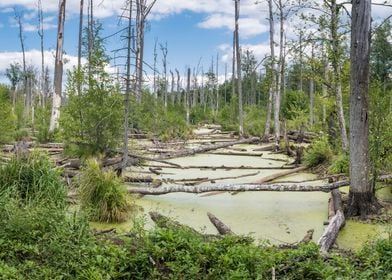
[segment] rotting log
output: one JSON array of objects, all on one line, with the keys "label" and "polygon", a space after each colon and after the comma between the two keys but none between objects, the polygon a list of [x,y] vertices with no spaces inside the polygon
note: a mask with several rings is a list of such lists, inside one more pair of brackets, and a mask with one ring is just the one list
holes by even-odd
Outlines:
[{"label": "rotting log", "polygon": [[124,182],[133,183],[151,183],[153,182],[153,178],[149,176],[145,177],[138,177],[124,176],[123,179]]},{"label": "rotting log", "polygon": [[258,175],[261,172],[252,172],[254,173],[249,173],[241,175],[235,176],[222,177],[214,178],[203,177],[203,178],[184,179],[174,180],[172,181],[177,183],[180,182],[186,182],[183,184],[188,185],[194,185],[199,184],[205,182],[214,182],[220,180],[236,179]]},{"label": "rotting log", "polygon": [[209,212],[207,212],[207,215],[210,221],[215,227],[218,230],[219,234],[224,235],[232,235],[234,234],[232,230],[219,219],[216,216]]},{"label": "rotting log", "polygon": [[286,170],[281,172],[264,177],[256,181],[255,183],[260,184],[268,182],[288,175],[302,171],[307,169],[307,167],[305,166],[301,166],[290,170]]},{"label": "rotting log", "polygon": [[157,226],[163,228],[182,229],[189,231],[198,235],[203,235],[191,227],[182,224],[172,219],[157,212],[152,211],[148,213],[150,217]]},{"label": "rotting log", "polygon": [[348,181],[342,181],[325,185],[313,186],[308,185],[304,184],[267,184],[217,184],[196,186],[176,185],[170,185],[162,186],[158,188],[138,187],[128,187],[127,190],[130,193],[137,193],[147,195],[160,195],[164,194],[177,192],[192,193],[200,193],[220,191],[231,191],[235,192],[252,191],[279,191],[283,192],[287,191],[292,192],[311,192],[318,191],[329,192],[340,187],[346,186],[349,184]]},{"label": "rotting log", "polygon": [[339,209],[334,216],[333,216],[329,222],[329,224],[320,238],[318,242],[321,251],[324,252],[328,252],[334,243],[341,228],[344,224],[345,222],[345,218],[343,212]]},{"label": "rotting log", "polygon": [[263,153],[259,153],[257,154],[253,153],[237,152],[233,152],[230,151],[226,152],[212,152],[207,154],[217,155],[221,155],[234,156],[241,156],[258,157],[262,157],[263,155]]},{"label": "rotting log", "polygon": [[243,139],[216,144],[206,145],[190,149],[181,150],[161,157],[162,159],[166,159],[180,157],[192,155],[211,151],[219,149],[228,147],[239,144],[248,144],[260,141],[260,138],[256,137],[252,137],[254,138]]},{"label": "rotting log", "polygon": [[343,210],[342,200],[340,192],[338,189],[334,189],[331,193],[330,205],[332,205],[328,207],[334,209],[329,209],[329,215],[335,214],[329,219],[328,225],[319,240],[318,243],[322,252],[328,252],[333,245],[338,235],[339,231],[345,224],[345,219],[344,215]]}]

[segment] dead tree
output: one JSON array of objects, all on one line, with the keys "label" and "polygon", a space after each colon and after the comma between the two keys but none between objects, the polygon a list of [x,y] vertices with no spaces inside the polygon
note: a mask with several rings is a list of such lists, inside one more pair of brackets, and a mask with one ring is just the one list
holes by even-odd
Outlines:
[{"label": "dead tree", "polygon": [[52,100],[52,111],[50,120],[49,133],[53,133],[55,129],[57,129],[59,124],[60,110],[62,94],[62,87],[63,65],[63,54],[64,32],[65,12],[66,4],[66,0],[60,0],[59,5],[58,25],[57,38],[57,42],[55,62],[54,87],[54,92]]},{"label": "dead tree", "polygon": [[190,123],[190,82],[191,70],[192,69],[188,68],[187,75],[187,88],[185,100],[186,104],[186,122],[188,126]]},{"label": "dead tree", "polygon": [[269,29],[270,37],[270,55],[271,81],[269,87],[269,94],[267,106],[267,116],[265,124],[264,137],[265,139],[269,139],[268,138],[270,131],[272,108],[273,97],[277,94],[275,93],[276,89],[276,76],[275,53],[274,30],[274,17],[273,13],[272,0],[268,0],[269,12],[269,23],[270,31]]},{"label": "dead tree", "polygon": [[24,108],[24,115],[27,117],[29,114],[30,109],[31,99],[28,95],[27,87],[28,79],[26,61],[25,50],[23,30],[22,17],[20,13],[18,13],[15,9],[15,18],[18,24],[19,31],[18,35],[21,47],[22,53],[22,65],[23,91],[23,95],[25,99]]},{"label": "dead tree", "polygon": [[235,0],[235,47],[236,53],[237,75],[237,80],[238,78],[237,85],[238,92],[239,112],[239,133],[241,137],[242,137],[244,133],[243,120],[243,114],[242,93],[242,86],[241,59],[241,55],[239,43],[239,15],[240,13],[239,8],[240,0]]},{"label": "dead tree", "polygon": [[160,44],[160,48],[162,53],[163,58],[162,56],[163,73],[164,77],[163,76],[164,82],[163,88],[164,92],[164,107],[167,108],[167,83],[168,85],[167,78],[167,57],[168,51],[167,46],[167,42],[164,44],[166,45]]},{"label": "dead tree", "polygon": [[39,86],[40,84],[40,100],[41,106],[45,106],[45,102],[46,100],[44,88],[45,78],[45,66],[44,45],[44,27],[43,16],[42,5],[41,0],[38,0],[38,34],[40,38],[41,59],[41,72]]},{"label": "dead tree", "polygon": [[135,82],[136,97],[138,102],[142,101],[141,100],[142,94],[143,71],[144,49],[144,44],[145,24],[148,16],[152,8],[157,0],[152,0],[150,4],[147,3],[147,0],[136,0],[136,62],[135,60],[136,68]]}]

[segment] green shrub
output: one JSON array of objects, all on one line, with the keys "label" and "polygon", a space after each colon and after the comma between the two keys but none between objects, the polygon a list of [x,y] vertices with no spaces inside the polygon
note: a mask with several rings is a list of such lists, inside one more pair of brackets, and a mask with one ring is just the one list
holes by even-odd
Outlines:
[{"label": "green shrub", "polygon": [[45,108],[40,106],[36,109],[35,114],[35,129],[37,132],[36,136],[39,143],[45,143],[49,141],[50,139],[49,128],[51,112],[51,104],[46,104]]},{"label": "green shrub", "polygon": [[246,134],[254,136],[262,136],[264,132],[265,118],[266,118],[264,110],[256,106],[247,106],[249,107],[245,107],[244,126],[244,130]]},{"label": "green shrub", "polygon": [[121,181],[113,170],[105,171],[101,170],[98,161],[94,159],[90,159],[82,171],[82,174],[79,181],[79,192],[82,209],[86,209],[89,214],[91,220],[103,222],[122,222],[127,220],[131,210],[131,206],[127,199],[127,193]]},{"label": "green shrub", "polygon": [[330,161],[332,157],[332,151],[329,144],[327,139],[324,137],[320,139],[315,141],[314,141],[306,151],[306,152],[304,156],[304,162],[306,166],[310,167],[314,167],[321,164],[330,162]]},{"label": "green shrub", "polygon": [[348,154],[344,153],[341,153],[336,156],[333,157],[332,162],[328,170],[330,174],[338,174],[342,173],[347,174],[349,173],[349,158]]},{"label": "green shrub", "polygon": [[7,164],[0,167],[0,191],[11,191],[14,198],[19,199],[26,204],[32,203],[35,204],[40,204],[44,203],[50,205],[62,207],[66,206],[66,190],[64,185],[61,180],[60,174],[60,170],[55,170],[46,155],[39,153],[33,153],[26,158],[14,158]]},{"label": "green shrub", "polygon": [[8,88],[2,85],[0,85],[0,139],[0,144],[11,142],[14,138],[14,134],[16,125],[16,118],[13,113],[11,103],[9,99],[9,93]]}]

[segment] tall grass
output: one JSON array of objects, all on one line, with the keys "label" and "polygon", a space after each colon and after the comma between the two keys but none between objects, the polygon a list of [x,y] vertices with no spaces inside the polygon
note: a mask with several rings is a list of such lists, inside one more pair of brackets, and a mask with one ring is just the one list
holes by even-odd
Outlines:
[{"label": "tall grass", "polygon": [[79,195],[81,203],[81,207],[89,212],[90,220],[102,222],[122,222],[127,220],[131,210],[131,206],[127,199],[126,191],[122,184],[121,180],[116,175],[113,171],[102,171],[98,161],[94,159],[87,160],[86,166],[83,170],[79,182]]},{"label": "tall grass", "polygon": [[6,192],[11,193],[13,198],[20,200],[23,204],[44,204],[63,207],[66,205],[66,189],[61,179],[59,171],[54,169],[47,156],[41,153],[34,152],[25,158],[14,158],[6,165],[0,167],[0,192]]}]

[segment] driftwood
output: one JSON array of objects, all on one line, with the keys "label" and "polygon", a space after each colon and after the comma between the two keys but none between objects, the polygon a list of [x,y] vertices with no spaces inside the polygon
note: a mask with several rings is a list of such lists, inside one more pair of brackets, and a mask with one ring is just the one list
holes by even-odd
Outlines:
[{"label": "driftwood", "polygon": [[307,169],[307,167],[305,166],[301,166],[293,169],[280,172],[279,172],[275,174],[264,177],[254,182],[260,184],[268,182],[294,173],[302,171]]},{"label": "driftwood", "polygon": [[254,138],[235,140],[237,141],[229,141],[222,143],[218,144],[214,144],[202,146],[190,149],[182,150],[163,156],[162,158],[166,159],[171,158],[187,156],[211,151],[231,146],[239,144],[247,144],[256,142],[260,140],[260,138],[254,137]]},{"label": "driftwood", "polygon": [[134,187],[130,187],[126,189],[130,193],[137,193],[147,195],[160,195],[164,194],[177,192],[194,193],[200,193],[220,191],[231,191],[235,192],[248,191],[280,191],[303,192],[311,192],[318,191],[329,192],[340,187],[349,185],[349,181],[343,181],[339,182],[333,183],[327,185],[313,186],[301,184],[264,184],[218,184],[198,186],[175,185],[171,186],[162,186],[158,188]]},{"label": "driftwood", "polygon": [[333,206],[333,210],[334,214],[330,220],[328,225],[318,242],[321,252],[328,252],[333,245],[338,235],[340,229],[344,226],[345,222],[345,218],[343,212],[342,202],[341,195],[339,190],[336,189],[331,192],[331,203]]},{"label": "driftwood", "polygon": [[243,156],[258,157],[262,157],[263,155],[263,153],[259,153],[257,154],[253,153],[237,152],[233,152],[230,151],[226,152],[212,152],[208,154],[218,155],[222,155],[235,156]]},{"label": "driftwood", "polygon": [[214,215],[212,213],[208,212],[207,215],[210,221],[215,227],[221,235],[234,234],[230,228],[226,225],[219,219]]}]

